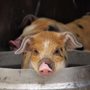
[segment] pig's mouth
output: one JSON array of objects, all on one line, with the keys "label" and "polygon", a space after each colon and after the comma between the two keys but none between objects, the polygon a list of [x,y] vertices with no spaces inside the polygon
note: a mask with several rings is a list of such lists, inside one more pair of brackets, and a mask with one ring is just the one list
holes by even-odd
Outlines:
[{"label": "pig's mouth", "polygon": [[54,71],[53,64],[52,63],[42,62],[39,67],[39,74],[43,76],[47,76],[51,75]]}]

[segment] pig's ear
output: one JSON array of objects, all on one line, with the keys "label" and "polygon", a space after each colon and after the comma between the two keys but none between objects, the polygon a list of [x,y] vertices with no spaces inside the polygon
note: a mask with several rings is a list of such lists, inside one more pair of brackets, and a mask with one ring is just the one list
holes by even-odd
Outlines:
[{"label": "pig's ear", "polygon": [[29,25],[34,21],[38,18],[37,17],[33,15],[28,15],[26,16],[25,16],[20,26],[20,29],[24,29],[25,27]]},{"label": "pig's ear", "polygon": [[78,41],[76,37],[73,33],[69,32],[62,32],[62,34],[64,37],[64,42],[67,50],[71,50],[79,48],[82,48],[84,46],[79,42]]},{"label": "pig's ear", "polygon": [[20,46],[15,52],[15,54],[20,54],[26,51],[27,44],[30,44],[31,40],[31,38],[29,37],[25,37],[22,41],[22,42]]},{"label": "pig's ear", "polygon": [[20,47],[21,41],[22,40],[18,38],[15,40],[10,40],[9,42],[10,48],[11,50],[15,50]]}]

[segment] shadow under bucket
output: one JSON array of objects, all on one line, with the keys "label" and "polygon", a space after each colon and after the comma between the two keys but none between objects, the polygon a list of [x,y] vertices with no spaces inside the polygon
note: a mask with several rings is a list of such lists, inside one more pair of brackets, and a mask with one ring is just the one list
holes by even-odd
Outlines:
[{"label": "shadow under bucket", "polygon": [[[14,53],[12,52],[0,52],[0,66],[5,68],[2,68],[0,68],[0,90],[2,89],[6,90],[9,89],[14,90],[12,89],[19,90],[29,90],[38,89],[36,90],[41,89],[46,89],[46,90],[50,89],[69,90],[90,90],[90,52],[85,52],[75,51],[71,51],[73,52],[68,52],[69,60],[67,62],[69,66],[70,67],[65,68],[59,72],[58,72],[51,76],[46,78],[47,77],[40,77],[40,76],[36,74],[36,72],[31,69],[8,69],[11,68],[20,68],[21,61],[22,57],[22,55],[14,55]],[[4,67],[8,67],[6,68]]]}]

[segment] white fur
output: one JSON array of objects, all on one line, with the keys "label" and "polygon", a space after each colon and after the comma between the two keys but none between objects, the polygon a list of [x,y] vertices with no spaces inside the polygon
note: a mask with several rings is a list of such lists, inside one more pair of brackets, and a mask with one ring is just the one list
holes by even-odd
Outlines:
[{"label": "white fur", "polygon": [[65,66],[65,61],[63,60],[60,64],[60,68],[64,68]]},{"label": "white fur", "polygon": [[65,68],[65,61],[63,59],[63,61],[57,64],[56,65],[56,70],[63,69],[61,68]]},{"label": "white fur", "polygon": [[38,26],[34,24],[34,25],[27,26],[23,31],[23,35],[27,35],[28,34],[34,29]]},{"label": "white fur", "polygon": [[49,45],[50,41],[48,40],[43,43],[45,44],[43,44],[45,49],[47,49]]},{"label": "white fur", "polygon": [[51,41],[47,40],[42,43],[43,45],[43,51],[40,55],[40,58],[44,57],[49,55],[49,51],[48,50],[50,42]]},{"label": "white fur", "polygon": [[24,52],[27,42],[31,41],[26,37],[25,37],[22,42],[20,48],[15,51],[15,54],[22,54],[20,53]]}]

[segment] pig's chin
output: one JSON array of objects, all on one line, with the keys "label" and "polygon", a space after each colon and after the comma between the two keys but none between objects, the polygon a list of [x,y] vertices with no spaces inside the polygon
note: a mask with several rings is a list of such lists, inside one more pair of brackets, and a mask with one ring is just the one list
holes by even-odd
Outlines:
[{"label": "pig's chin", "polygon": [[48,76],[52,75],[54,71],[52,69],[47,63],[43,62],[39,67],[39,75],[44,76]]}]

